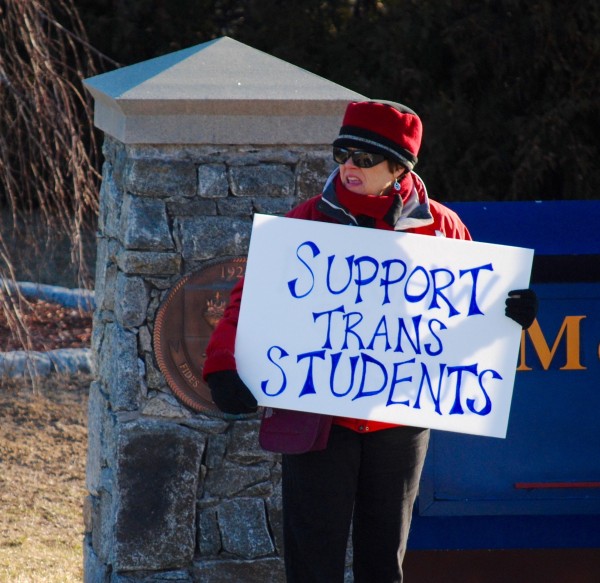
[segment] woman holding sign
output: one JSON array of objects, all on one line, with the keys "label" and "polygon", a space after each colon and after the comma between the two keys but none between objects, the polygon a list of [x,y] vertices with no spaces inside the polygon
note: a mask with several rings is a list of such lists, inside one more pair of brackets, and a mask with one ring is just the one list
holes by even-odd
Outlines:
[{"label": "woman holding sign", "polygon": [[[346,548],[350,529],[352,524],[354,582],[395,583],[402,581],[402,568],[412,513],[429,438],[429,430],[386,423],[292,411],[266,409],[261,426],[260,441],[263,448],[282,453],[282,480],[285,562],[288,583],[342,583],[344,579]],[[422,124],[415,112],[400,104],[382,101],[365,101],[349,103],[338,137],[333,144],[333,157],[338,166],[326,182],[323,192],[292,210],[287,216],[294,218],[469,240],[469,231],[454,212],[429,198],[424,183],[414,172],[422,136]],[[242,289],[242,282],[231,293],[230,303],[208,346],[204,374],[216,405],[225,413],[238,414],[256,411],[256,400],[237,374],[234,353],[235,339]],[[509,294],[506,313],[525,328],[533,322],[537,309],[536,295],[529,289]]]}]

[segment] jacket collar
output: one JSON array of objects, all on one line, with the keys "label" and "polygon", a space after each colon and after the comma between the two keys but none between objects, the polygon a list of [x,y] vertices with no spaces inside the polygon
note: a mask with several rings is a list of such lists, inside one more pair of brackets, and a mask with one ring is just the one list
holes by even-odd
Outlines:
[{"label": "jacket collar", "polygon": [[[425,226],[434,222],[430,210],[426,187],[420,177],[411,171],[402,182],[411,181],[404,186],[407,193],[403,196],[399,195],[395,196],[387,212],[382,220],[394,230],[398,231]],[[336,179],[340,170],[336,168],[328,178],[317,206],[319,211],[343,224],[368,227],[376,227],[376,218],[362,214],[355,215],[352,210],[344,206],[339,200],[336,190]]]}]

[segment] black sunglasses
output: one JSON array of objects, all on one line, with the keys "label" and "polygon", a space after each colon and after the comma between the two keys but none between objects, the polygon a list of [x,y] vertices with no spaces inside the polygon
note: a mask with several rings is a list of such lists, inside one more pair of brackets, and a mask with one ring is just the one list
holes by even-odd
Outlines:
[{"label": "black sunglasses", "polygon": [[351,158],[354,165],[360,168],[370,168],[379,164],[385,160],[385,156],[370,152],[359,150],[349,150],[345,148],[337,147],[333,147],[333,158],[336,163],[340,164],[344,164]]}]

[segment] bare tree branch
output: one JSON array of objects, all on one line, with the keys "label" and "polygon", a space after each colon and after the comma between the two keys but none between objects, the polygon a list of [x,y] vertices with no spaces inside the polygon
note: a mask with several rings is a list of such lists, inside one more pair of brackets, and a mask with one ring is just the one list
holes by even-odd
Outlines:
[{"label": "bare tree branch", "polygon": [[[16,238],[30,248],[35,248],[41,262],[45,245],[53,238],[69,238],[71,248],[71,260],[75,267],[79,285],[89,287],[92,278],[86,267],[82,232],[94,230],[98,207],[99,172],[101,153],[94,127],[91,99],[82,88],[82,80],[99,72],[98,61],[115,66],[120,66],[91,46],[72,0],[5,0],[0,5],[0,204],[12,224],[0,233],[0,278],[14,279],[19,257],[10,252],[6,237]],[[0,289],[0,305],[18,338],[27,346],[26,331],[19,316],[19,300]],[[32,218],[41,214],[43,230],[34,229]]]}]

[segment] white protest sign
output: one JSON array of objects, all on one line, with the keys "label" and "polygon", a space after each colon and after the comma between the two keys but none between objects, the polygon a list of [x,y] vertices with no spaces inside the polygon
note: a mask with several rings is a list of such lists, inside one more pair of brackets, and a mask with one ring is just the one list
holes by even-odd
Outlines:
[{"label": "white protest sign", "polygon": [[236,358],[239,374],[262,406],[321,413],[497,437],[506,435],[521,333],[520,326],[503,314],[508,290],[528,287],[534,251],[528,249],[256,214],[252,232],[236,340]]}]

